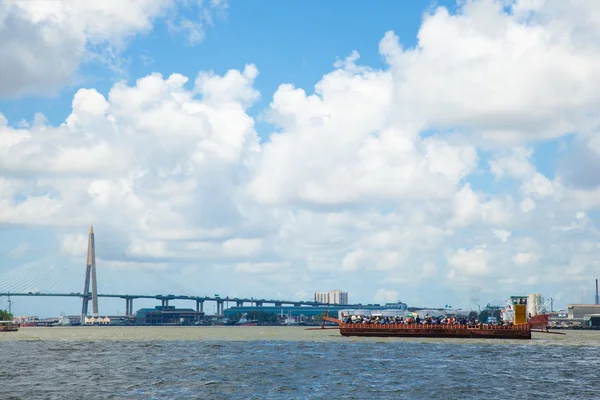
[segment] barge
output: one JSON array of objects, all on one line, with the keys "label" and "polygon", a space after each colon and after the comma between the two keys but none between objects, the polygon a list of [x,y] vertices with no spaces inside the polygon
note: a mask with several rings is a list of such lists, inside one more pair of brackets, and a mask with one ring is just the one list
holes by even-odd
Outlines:
[{"label": "barge", "polygon": [[341,336],[384,337],[420,337],[443,338],[479,338],[512,339],[531,339],[531,327],[528,323],[517,325],[508,325],[502,326],[481,324],[477,326],[461,325],[396,324],[366,324],[346,323],[338,319],[324,316],[322,320],[337,323]]},{"label": "barge", "polygon": [[526,317],[527,296],[511,296],[510,306],[511,314],[510,322],[503,324],[487,324],[475,323],[461,324],[457,323],[447,324],[419,323],[418,319],[407,323],[367,323],[363,322],[355,323],[348,319],[343,320],[329,317],[326,310],[323,320],[322,329],[326,321],[335,323],[342,336],[379,337],[405,337],[456,338],[506,339],[532,339],[532,328],[546,328],[548,319],[546,315],[540,315],[530,321]]},{"label": "barge", "polygon": [[0,332],[12,332],[17,331],[19,330],[19,326],[15,324],[11,321],[0,321]]}]

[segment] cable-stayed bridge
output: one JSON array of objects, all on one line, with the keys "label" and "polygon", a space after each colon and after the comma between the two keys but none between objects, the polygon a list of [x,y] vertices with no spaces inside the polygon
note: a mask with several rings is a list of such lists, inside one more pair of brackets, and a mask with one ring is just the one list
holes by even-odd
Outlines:
[{"label": "cable-stayed bridge", "polygon": [[[102,291],[103,286],[101,280],[96,282],[95,271],[96,267],[95,254],[94,234],[91,228],[88,246],[87,264],[85,269],[71,260],[60,259],[49,257],[40,259],[10,270],[0,275],[0,297],[49,297],[82,298],[82,318],[88,314],[87,306],[90,300],[97,303],[92,308],[92,315],[98,315],[97,298],[117,298],[125,300],[125,315],[131,316],[134,312],[134,299],[154,299],[161,302],[161,306],[168,306],[171,300],[187,300],[195,302],[196,311],[204,312],[204,302],[215,302],[217,315],[222,315],[225,305],[231,302],[237,306],[249,305],[260,307],[266,304],[272,304],[276,306],[327,306],[332,304],[308,301],[269,299],[253,297],[245,298],[215,295],[211,296],[203,296],[197,295],[165,276],[161,276],[152,270],[134,272],[152,276],[161,283],[154,293],[142,293],[131,287],[134,280],[120,280],[119,283],[128,282],[130,287],[119,290],[110,290]],[[84,280],[84,291],[78,290],[74,288],[80,285]],[[81,276],[85,270],[85,277]],[[92,287],[90,291],[90,282]]]}]

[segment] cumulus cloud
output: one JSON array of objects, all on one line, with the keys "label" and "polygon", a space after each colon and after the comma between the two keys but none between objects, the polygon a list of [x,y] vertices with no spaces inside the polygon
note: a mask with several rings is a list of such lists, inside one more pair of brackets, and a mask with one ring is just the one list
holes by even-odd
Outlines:
[{"label": "cumulus cloud", "polygon": [[[157,256],[169,254],[159,240],[190,236],[202,241],[199,230],[205,229],[208,236],[220,235],[224,228],[235,225],[241,216],[232,194],[241,177],[240,166],[257,151],[258,142],[251,119],[236,97],[252,84],[253,72],[242,75],[237,71],[231,71],[223,77],[203,77],[205,86],[214,89],[199,88],[197,93],[184,89],[185,77],[175,74],[167,78],[154,74],[141,79],[132,87],[118,82],[110,91],[107,98],[93,89],[82,89],[74,96],[72,112],[60,126],[49,126],[43,122],[34,124],[28,129],[16,128],[6,125],[0,127],[0,166],[4,172],[0,185],[4,200],[0,204],[0,218],[5,223],[80,225],[99,220],[116,229],[127,227],[126,232],[152,232],[150,241],[132,235],[127,254]],[[211,83],[210,79],[234,81],[229,84],[231,98],[222,93],[218,102],[209,93],[220,85]],[[245,252],[252,251],[252,244],[245,244]],[[196,99],[207,93],[206,101]],[[245,69],[254,72],[253,65]],[[244,247],[238,242],[237,250]]]},{"label": "cumulus cloud", "polygon": [[493,231],[493,232],[496,237],[503,242],[506,242],[509,238],[511,234],[511,232],[506,230],[498,229],[496,230]]},{"label": "cumulus cloud", "polygon": [[399,294],[398,292],[394,290],[384,289],[380,289],[375,293],[374,300],[376,303],[381,304],[390,303],[398,301]]},{"label": "cumulus cloud", "polygon": [[530,7],[533,2],[515,1],[506,13],[506,2],[489,0],[463,2],[456,14],[450,14],[446,8],[439,7],[425,17],[418,35],[418,46],[414,49],[402,50],[394,33],[388,33],[379,46],[391,66],[395,75],[402,84],[397,86],[396,96],[405,109],[403,114],[413,114],[416,120],[433,128],[461,128],[471,134],[471,138],[486,146],[519,143],[529,140],[557,137],[586,125],[589,117],[598,104],[599,96],[590,81],[597,82],[600,77],[600,55],[592,44],[598,29],[587,16],[581,30],[578,14],[568,10],[575,8],[583,10],[589,15],[596,15],[598,7],[593,1],[578,2],[576,7],[567,5],[557,7],[555,1],[539,2],[539,7]]},{"label": "cumulus cloud", "polygon": [[226,7],[226,1],[188,4],[198,15],[192,19],[178,15],[178,2],[171,0],[129,0],[69,1],[8,1],[0,4],[0,53],[0,97],[10,98],[24,94],[44,94],[58,89],[65,84],[72,83],[81,63],[90,60],[100,61],[118,67],[118,55],[130,39],[137,35],[152,31],[154,20],[163,17],[177,30],[185,33],[191,43],[197,43],[204,38],[204,26],[212,23],[212,16],[215,11],[222,13]]},{"label": "cumulus cloud", "polygon": [[477,161],[476,149],[467,145],[452,145],[446,141],[435,137],[420,139],[417,132],[404,122],[391,117],[394,111],[393,93],[394,81],[390,71],[376,71],[356,65],[357,53],[333,72],[325,76],[316,86],[314,95],[307,96],[304,90],[286,84],[279,87],[270,106],[270,120],[281,127],[281,132],[271,136],[269,143],[263,146],[261,159],[250,187],[250,194],[263,204],[286,204],[297,203],[339,205],[368,201],[383,202],[398,198],[444,198],[452,195],[458,183],[476,167]]},{"label": "cumulus cloud", "polygon": [[[567,173],[547,177],[536,168],[536,142],[575,134],[590,151],[597,151],[598,90],[600,53],[592,44],[598,28],[587,18],[579,29],[564,29],[576,25],[578,14],[567,12],[552,2],[502,2],[482,0],[462,3],[455,14],[440,6],[424,17],[416,48],[404,49],[393,32],[386,33],[378,46],[388,65],[378,70],[361,64],[356,51],[338,63],[309,90],[282,82],[264,113],[276,131],[261,145],[248,109],[263,95],[253,86],[260,70],[252,64],[220,74],[202,70],[195,76],[149,74],[130,84],[118,82],[105,94],[93,88],[81,88],[72,99],[72,110],[61,125],[51,125],[40,115],[26,124],[0,117],[0,224],[46,225],[59,232],[63,253],[75,256],[86,239],[80,232],[93,220],[97,228],[98,246],[113,269],[161,265],[193,282],[212,282],[216,290],[226,276],[228,293],[306,293],[321,287],[341,287],[357,301],[424,301],[447,305],[451,295],[467,303],[470,296],[500,296],[516,292],[557,288],[562,280],[577,282],[593,272],[600,254],[600,235],[594,223],[594,209],[600,206],[600,187],[594,183],[573,185]],[[118,39],[144,30],[163,8],[150,8],[116,33]],[[597,2],[582,2],[592,16]]]}]

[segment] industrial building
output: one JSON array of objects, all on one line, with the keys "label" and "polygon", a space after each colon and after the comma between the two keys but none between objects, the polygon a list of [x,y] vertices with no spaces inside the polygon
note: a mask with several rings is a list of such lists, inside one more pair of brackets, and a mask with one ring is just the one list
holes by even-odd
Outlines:
[{"label": "industrial building", "polygon": [[596,304],[569,304],[567,310],[569,319],[581,319],[589,315],[600,314],[600,305]]},{"label": "industrial building", "polygon": [[344,292],[339,289],[337,289],[327,292],[314,292],[313,299],[316,302],[332,304],[348,304],[348,293]]},{"label": "industrial building", "polygon": [[[232,317],[238,314],[246,313],[259,312],[270,313],[278,315],[297,316],[313,317],[323,313],[327,310],[330,313],[349,309],[346,305],[340,305],[338,306],[303,306],[299,307],[293,306],[269,306],[253,307],[249,306],[235,307],[231,307],[224,310],[224,317]],[[385,305],[365,305],[355,310],[367,314],[381,312],[399,312],[394,315],[403,315],[407,309],[407,304],[400,302],[396,303],[389,303]]]},{"label": "industrial building", "polygon": [[586,326],[597,329],[600,329],[600,314],[592,315],[594,314],[590,315],[587,315],[584,319],[584,326]]},{"label": "industrial building", "polygon": [[172,306],[157,306],[153,308],[144,308],[137,311],[135,315],[135,325],[192,325],[197,321],[201,320],[204,316],[204,312],[196,311],[192,309],[179,309]]}]

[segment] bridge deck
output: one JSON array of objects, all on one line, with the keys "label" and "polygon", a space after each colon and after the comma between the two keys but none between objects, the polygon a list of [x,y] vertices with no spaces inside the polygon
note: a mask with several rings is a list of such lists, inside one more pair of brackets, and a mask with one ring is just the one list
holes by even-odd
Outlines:
[{"label": "bridge deck", "polygon": [[[364,306],[361,304],[351,304],[346,305],[322,303],[317,302],[284,300],[246,298],[213,297],[205,296],[174,295],[170,294],[166,295],[160,294],[155,295],[133,294],[98,294],[97,297],[111,298],[134,299],[147,299],[170,300],[185,300],[202,301],[231,302],[257,303],[262,304],[266,303],[273,304],[289,305],[324,306],[346,307],[350,308]],[[16,297],[20,296],[43,297],[76,297],[81,298],[86,297],[81,293],[44,293],[40,292],[10,293],[0,293],[0,297],[7,296],[11,296]]]}]

